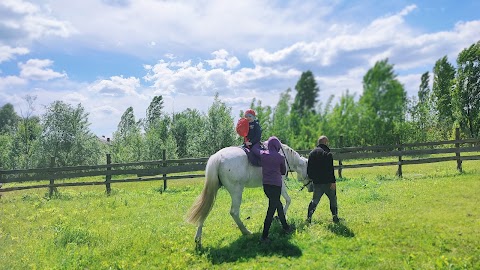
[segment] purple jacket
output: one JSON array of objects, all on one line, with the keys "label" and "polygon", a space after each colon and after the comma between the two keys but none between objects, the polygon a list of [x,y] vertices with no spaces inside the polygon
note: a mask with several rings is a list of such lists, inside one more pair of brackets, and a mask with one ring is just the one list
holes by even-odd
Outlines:
[{"label": "purple jacket", "polygon": [[281,147],[280,141],[275,137],[270,137],[267,142],[268,150],[261,151],[262,177],[263,184],[282,186],[282,175],[286,174],[285,160],[283,156],[278,153]]}]

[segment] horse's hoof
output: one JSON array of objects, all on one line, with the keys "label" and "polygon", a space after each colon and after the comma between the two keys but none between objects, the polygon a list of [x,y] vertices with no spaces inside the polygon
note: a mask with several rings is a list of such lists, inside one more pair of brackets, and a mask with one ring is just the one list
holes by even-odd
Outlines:
[{"label": "horse's hoof", "polygon": [[196,250],[200,250],[202,248],[201,239],[195,239],[195,248]]}]

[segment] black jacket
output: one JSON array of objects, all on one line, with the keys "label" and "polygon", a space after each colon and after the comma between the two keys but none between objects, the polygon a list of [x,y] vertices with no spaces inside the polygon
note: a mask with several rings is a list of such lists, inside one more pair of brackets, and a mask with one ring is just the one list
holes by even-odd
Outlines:
[{"label": "black jacket", "polygon": [[249,123],[249,131],[247,137],[247,138],[252,144],[253,145],[260,142],[262,133],[262,130],[259,124],[258,120],[254,120],[253,122]]},{"label": "black jacket", "polygon": [[318,184],[322,184],[335,183],[336,179],[334,174],[334,170],[333,157],[328,146],[321,144],[314,149],[310,152],[308,160],[307,171],[308,176],[314,183]]}]

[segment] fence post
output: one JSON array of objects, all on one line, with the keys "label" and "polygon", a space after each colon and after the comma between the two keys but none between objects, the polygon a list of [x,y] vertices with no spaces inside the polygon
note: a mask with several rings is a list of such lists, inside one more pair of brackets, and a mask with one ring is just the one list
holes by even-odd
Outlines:
[{"label": "fence post", "polygon": [[[52,197],[53,193],[57,190],[56,189],[54,186],[54,176],[53,178],[54,173],[52,171],[52,173],[49,185],[49,197]],[[55,166],[55,157],[52,156],[50,162],[50,168],[54,168]]]},{"label": "fence post", "polygon": [[[162,159],[163,161],[162,166],[165,167],[166,167],[166,151],[164,148],[162,151]],[[167,177],[166,179],[167,175],[165,174],[163,174],[164,186],[164,190],[163,188],[164,192],[167,188]]]},{"label": "fence post", "polygon": [[402,176],[402,156],[401,154],[403,150],[403,147],[400,139],[398,139],[398,149],[399,153],[398,160],[398,169],[396,175],[397,176],[401,178]]},{"label": "fence post", "polygon": [[[109,174],[107,174],[105,179],[106,191],[107,195],[110,195],[111,191],[111,175]],[[106,154],[106,159],[107,165],[110,165],[111,163],[111,154]],[[106,171],[107,169],[107,172],[111,171],[111,166],[107,166]]]},{"label": "fence post", "polygon": [[[462,162],[460,154],[460,145],[459,143],[455,143],[456,151],[457,169],[461,174],[462,170]],[[460,140],[460,129],[457,127],[455,131],[455,140],[458,141]]]},{"label": "fence post", "polygon": [[[341,159],[339,159],[338,162],[339,166],[338,173],[338,177],[341,178],[342,178],[342,166],[343,164]],[[343,149],[343,142],[344,136],[342,135],[340,135],[339,140],[339,145],[340,149]],[[341,150],[340,152],[342,152]]]}]

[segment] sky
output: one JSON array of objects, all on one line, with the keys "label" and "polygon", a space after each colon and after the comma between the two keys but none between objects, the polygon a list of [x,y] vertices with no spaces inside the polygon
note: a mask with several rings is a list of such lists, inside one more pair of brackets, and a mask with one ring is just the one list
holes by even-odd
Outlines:
[{"label": "sky", "polygon": [[[188,108],[206,112],[213,102],[215,94],[232,109],[232,116],[238,116],[240,110],[247,110],[254,97],[264,106],[276,106],[281,93],[290,88],[295,96],[295,86],[303,71],[312,70],[320,90],[318,99],[325,102],[332,94],[337,101],[346,91],[359,97],[362,93],[362,78],[375,62],[388,58],[409,97],[416,97],[422,73],[431,71],[436,61],[445,56],[454,66],[459,52],[480,40],[480,0],[394,1],[354,0],[294,0],[290,1],[268,0],[88,0],[76,1],[54,0],[1,0],[0,5],[0,106],[10,102],[21,117],[29,114],[42,115],[48,105],[57,100],[76,106],[80,103],[89,114],[90,129],[97,135],[111,137],[126,109],[133,106],[136,119],[144,118],[146,110],[154,96],[163,95],[165,113],[180,112]],[[33,112],[29,110],[26,96],[35,97]]]}]

